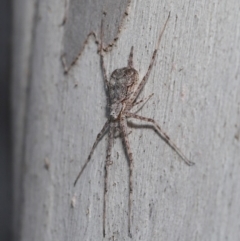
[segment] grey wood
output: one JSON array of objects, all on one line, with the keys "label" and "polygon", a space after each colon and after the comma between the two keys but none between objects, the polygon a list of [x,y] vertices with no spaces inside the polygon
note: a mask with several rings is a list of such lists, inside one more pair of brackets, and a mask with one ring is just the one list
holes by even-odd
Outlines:
[{"label": "grey wood", "polygon": [[119,1],[115,0],[111,1],[107,0],[94,0],[90,1],[86,0],[82,1],[76,0],[69,1],[65,0],[66,5],[65,16],[63,21],[64,27],[64,51],[66,62],[67,68],[72,63],[79,53],[81,53],[85,47],[85,43],[88,39],[88,35],[93,32],[99,35],[101,22],[104,13],[105,16],[104,19],[104,36],[103,36],[105,44],[112,44],[115,38],[117,38],[120,31],[128,10],[131,0],[123,0]]},{"label": "grey wood", "polygon": [[35,13],[37,5],[36,6],[36,1],[28,0],[21,0],[19,1],[13,1],[12,7],[13,11],[12,58],[12,71],[11,96],[12,138],[12,142],[13,172],[13,216],[14,216],[13,220],[14,240],[19,240],[21,231],[23,203],[25,194],[23,191],[23,181],[25,173],[25,148],[27,143],[26,138],[27,128],[28,98],[28,93],[30,86],[30,81],[32,69],[32,59],[34,54],[32,48],[34,35]]},{"label": "grey wood", "polygon": [[[170,10],[171,16],[162,40],[155,65],[141,97],[154,93],[154,95],[140,112],[141,115],[154,118],[183,152],[187,156],[197,164],[192,167],[186,166],[175,152],[150,128],[131,128],[132,132],[129,136],[134,158],[133,195],[132,240],[214,240],[231,240],[236,241],[240,239],[240,189],[239,185],[240,157],[240,26],[239,1],[202,1],[131,1],[128,14],[122,25],[118,41],[105,55],[108,75],[114,70],[126,65],[131,46],[134,46],[134,65],[142,78],[145,74],[160,31]],[[20,90],[13,95],[14,131],[21,134],[15,135],[15,175],[19,175],[22,181],[14,186],[16,192],[21,187],[22,196],[19,232],[19,240],[131,240],[127,234],[128,196],[128,164],[120,138],[116,139],[112,156],[113,163],[110,167],[106,222],[106,238],[102,239],[102,217],[103,205],[104,165],[106,154],[106,137],[99,143],[89,164],[75,188],[72,184],[85,161],[98,132],[106,121],[106,98],[100,66],[100,61],[94,37],[90,38],[77,62],[65,76],[60,58],[65,49],[64,40],[65,27],[61,25],[65,14],[64,1],[50,0],[41,0],[34,5],[26,0],[19,0],[14,3],[22,2],[31,9],[30,14],[24,6],[15,11],[15,15],[26,16],[15,23],[14,39],[19,38],[18,25],[24,26],[20,30],[24,51],[15,40],[13,86],[23,86],[27,77],[22,66],[29,66],[30,75],[27,83],[28,91]],[[17,59],[20,50],[31,55],[30,60],[22,55]],[[17,111],[24,103],[28,106],[21,115]],[[32,44],[27,44],[24,30],[32,40]],[[23,146],[21,158],[17,154]],[[19,161],[23,168],[17,169]],[[22,133],[21,126],[26,126]]]}]

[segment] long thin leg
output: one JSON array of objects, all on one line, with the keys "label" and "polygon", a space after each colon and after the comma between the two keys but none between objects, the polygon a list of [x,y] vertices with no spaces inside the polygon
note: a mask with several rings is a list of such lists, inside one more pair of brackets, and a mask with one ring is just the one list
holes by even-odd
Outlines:
[{"label": "long thin leg", "polygon": [[152,123],[154,127],[157,131],[168,144],[182,159],[188,166],[194,165],[194,163],[189,160],[188,159],[180,150],[171,140],[169,137],[153,119],[144,117],[142,116],[137,115],[133,113],[129,113],[129,112],[125,115],[128,117],[134,118],[140,120]]},{"label": "long thin leg", "polygon": [[59,25],[61,26],[65,25],[67,19],[68,9],[69,2],[66,0],[65,0],[64,7],[64,16],[61,24]]},{"label": "long thin leg", "polygon": [[132,45],[130,52],[128,62],[128,66],[129,68],[133,68],[133,48],[134,48]]},{"label": "long thin leg", "polygon": [[127,125],[125,117],[121,117],[120,122],[120,126],[127,153],[129,160],[129,193],[128,210],[128,233],[129,237],[132,237],[131,230],[131,224],[132,206],[132,201],[133,183],[132,177],[133,167],[133,156],[131,150],[129,141],[127,131]]},{"label": "long thin leg", "polygon": [[133,103],[146,83],[147,81],[153,66],[155,62],[157,51],[158,51],[161,39],[167,24],[170,17],[170,11],[167,19],[164,25],[163,29],[160,34],[159,37],[156,47],[153,53],[152,58],[150,63],[146,74],[143,78],[136,90],[131,97],[129,102],[132,103]]},{"label": "long thin leg", "polygon": [[113,125],[116,123],[110,123],[110,126],[108,134],[108,141],[107,154],[105,164],[104,170],[105,168],[104,181],[104,195],[103,212],[103,237],[105,237],[106,232],[105,234],[106,216],[106,203],[108,188],[107,183],[108,185],[108,166],[112,164],[111,157],[112,148],[113,144],[114,130],[115,126]]},{"label": "long thin leg", "polygon": [[[137,109],[135,110],[132,109],[131,111],[134,113],[136,113],[143,108],[143,107],[147,102],[154,94],[152,92],[152,94],[145,98],[137,102],[133,103],[133,108],[137,107]],[[138,106],[139,105],[141,106]]]},{"label": "long thin leg", "polygon": [[108,92],[108,89],[109,85],[107,77],[107,73],[104,61],[103,50],[103,20],[102,18],[101,25],[101,31],[100,36],[101,34],[100,41],[100,52],[99,50],[100,56],[100,60],[101,66],[103,73],[104,82],[107,89]]},{"label": "long thin leg", "polygon": [[61,57],[61,62],[64,70],[64,74],[68,74],[68,73],[71,69],[76,63],[80,57],[85,47],[89,41],[89,40],[93,35],[94,40],[98,39],[97,38],[95,33],[94,32],[90,32],[87,37],[83,44],[83,46],[78,54],[75,59],[71,62],[69,66],[68,65],[66,62],[66,60],[65,55],[67,54],[62,54]]},{"label": "long thin leg", "polygon": [[74,183],[74,187],[75,186],[78,180],[86,167],[90,160],[94,151],[94,150],[99,142],[101,138],[102,138],[109,126],[109,122],[111,121],[107,120],[99,134],[98,134],[96,139],[93,145],[89,155],[81,170],[78,175]]}]

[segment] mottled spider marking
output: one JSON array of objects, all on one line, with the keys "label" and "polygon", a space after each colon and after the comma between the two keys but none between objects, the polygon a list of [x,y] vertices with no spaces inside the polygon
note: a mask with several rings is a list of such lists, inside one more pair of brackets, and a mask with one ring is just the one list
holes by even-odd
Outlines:
[{"label": "mottled spider marking", "polygon": [[139,84],[137,83],[139,79],[138,71],[133,66],[133,46],[131,48],[128,60],[128,66],[123,68],[114,70],[110,77],[110,81],[108,81],[107,73],[104,61],[102,41],[103,37],[103,20],[101,24],[101,41],[99,45],[100,62],[103,74],[103,78],[107,93],[107,101],[109,109],[109,117],[99,134],[98,134],[88,157],[77,177],[74,183],[75,186],[79,178],[89,162],[95,148],[105,133],[109,130],[108,135],[108,143],[107,152],[104,170],[105,170],[104,179],[104,193],[103,216],[103,235],[105,238],[106,231],[105,227],[106,219],[106,199],[108,188],[107,189],[108,177],[108,167],[112,164],[111,157],[114,135],[115,131],[120,129],[121,134],[129,161],[129,190],[128,213],[128,233],[129,237],[132,237],[131,230],[132,197],[133,189],[133,182],[132,177],[134,164],[133,159],[133,155],[130,147],[130,143],[128,138],[127,123],[127,118],[132,118],[151,123],[155,129],[166,142],[183,160],[189,166],[195,164],[188,159],[161,128],[153,119],[137,115],[135,110],[135,113],[130,112],[133,108],[135,106],[141,103],[145,104],[152,95],[151,95],[145,99],[138,101],[136,99],[146,83],[148,79],[155,61],[160,42],[170,16],[170,12],[161,32],[155,49],[152,56],[147,72]]},{"label": "mottled spider marking", "polygon": [[132,95],[134,88],[139,78],[138,76],[138,72],[134,69],[130,67],[127,67],[123,68],[114,70],[110,78],[109,86],[110,104],[110,117],[112,120],[116,120],[119,118],[121,111],[122,113],[125,107],[124,104],[127,99]]}]

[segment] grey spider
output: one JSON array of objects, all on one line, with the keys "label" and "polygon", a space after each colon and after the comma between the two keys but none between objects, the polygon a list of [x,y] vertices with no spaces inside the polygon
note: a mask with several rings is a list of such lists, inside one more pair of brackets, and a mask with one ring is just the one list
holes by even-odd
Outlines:
[{"label": "grey spider", "polygon": [[111,157],[111,153],[113,145],[114,134],[116,129],[120,129],[121,134],[129,161],[129,189],[128,212],[128,233],[131,238],[131,218],[133,183],[132,179],[133,165],[133,157],[129,141],[127,130],[127,118],[132,118],[151,123],[155,129],[166,142],[183,160],[189,166],[195,164],[189,160],[171,140],[168,136],[153,119],[141,116],[134,113],[130,112],[134,106],[138,106],[140,104],[144,105],[149,99],[151,95],[147,98],[139,101],[136,101],[139,94],[148,80],[150,73],[155,62],[156,56],[164,30],[170,17],[170,12],[161,32],[155,49],[152,56],[147,72],[138,85],[139,78],[137,70],[133,68],[133,47],[132,47],[129,55],[127,67],[114,70],[111,75],[110,82],[108,79],[104,61],[102,44],[103,34],[103,22],[102,20],[101,27],[100,58],[104,81],[108,96],[109,117],[102,129],[97,136],[89,155],[74,183],[74,187],[89,162],[98,143],[108,129],[108,145],[105,165],[104,188],[103,220],[103,236],[105,236],[106,203],[106,199],[108,175],[108,167],[112,164]]}]

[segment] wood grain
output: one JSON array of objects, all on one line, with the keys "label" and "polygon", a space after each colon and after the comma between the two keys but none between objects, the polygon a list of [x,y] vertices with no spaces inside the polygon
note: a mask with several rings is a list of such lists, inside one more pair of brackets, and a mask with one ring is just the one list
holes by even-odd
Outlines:
[{"label": "wood grain", "polygon": [[[132,240],[147,240],[151,241],[168,240],[211,240],[215,241],[231,240],[236,241],[240,239],[240,190],[239,186],[240,154],[240,28],[239,1],[159,1],[132,1],[118,40],[112,50],[105,54],[108,76],[114,69],[126,66],[131,46],[134,46],[134,65],[142,78],[145,74],[160,31],[169,12],[171,16],[162,40],[155,65],[141,96],[146,97],[153,93],[154,95],[139,113],[155,119],[187,157],[197,164],[192,167],[186,166],[175,152],[150,128],[133,129],[129,137],[135,163],[133,173],[133,207]],[[90,150],[92,144],[106,119],[106,98],[97,47],[94,39],[90,39],[79,59],[66,76],[64,73],[60,58],[64,48],[64,26],[60,25],[64,16],[64,1],[50,0],[42,0],[33,5],[31,1],[19,0],[14,3],[15,7],[13,69],[13,105],[15,181],[14,188],[16,194],[21,189],[22,199],[15,197],[15,216],[18,210],[21,225],[14,226],[20,240],[28,241],[37,240],[102,240],[102,216],[104,177],[103,170],[106,153],[106,139],[102,140],[77,185],[73,188],[73,183]],[[107,200],[106,229],[106,240],[130,240],[127,231],[128,189],[128,163],[119,137],[113,147],[113,164],[109,168],[109,187]],[[44,168],[46,158],[49,162],[49,169]],[[21,2],[25,7],[17,8]],[[142,123],[133,121],[138,125]]]}]

